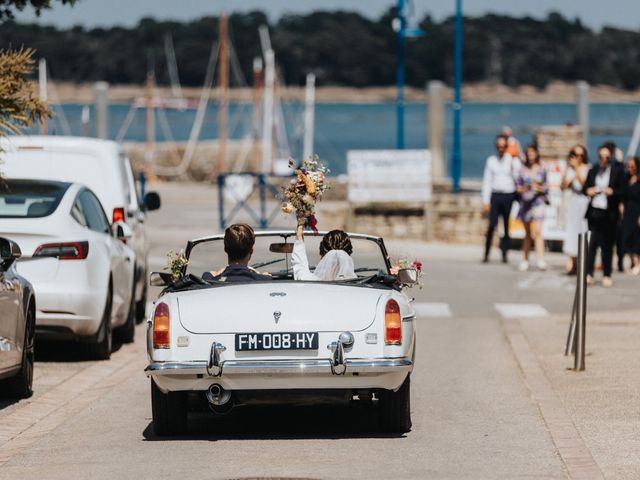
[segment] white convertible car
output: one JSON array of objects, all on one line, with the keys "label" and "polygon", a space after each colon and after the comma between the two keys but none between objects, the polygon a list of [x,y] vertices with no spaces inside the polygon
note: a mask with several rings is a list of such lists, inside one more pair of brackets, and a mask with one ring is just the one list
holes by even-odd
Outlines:
[{"label": "white convertible car", "polygon": [[[152,285],[165,287],[154,307],[148,322],[147,341],[149,364],[145,372],[150,376],[153,424],[157,435],[181,434],[187,432],[187,415],[190,410],[207,405],[215,413],[225,413],[239,405],[287,403],[297,405],[358,402],[364,405],[377,404],[381,426],[385,431],[404,432],[411,428],[410,407],[410,376],[414,363],[415,337],[415,313],[401,286],[416,282],[416,270],[401,270],[397,276],[390,275],[390,262],[382,238],[351,234],[357,279],[331,282],[293,281],[291,266],[293,232],[257,232],[251,266],[272,275],[272,281],[237,283],[202,280],[202,273],[226,265],[222,235],[188,241],[185,253],[189,260],[182,279],[173,284],[166,273],[153,273],[151,278]],[[311,266],[317,262],[320,236],[306,236],[306,245]]]}]

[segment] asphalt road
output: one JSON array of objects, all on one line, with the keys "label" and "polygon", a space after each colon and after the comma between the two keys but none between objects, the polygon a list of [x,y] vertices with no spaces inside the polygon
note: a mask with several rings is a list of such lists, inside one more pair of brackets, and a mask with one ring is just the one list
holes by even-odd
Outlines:
[{"label": "asphalt road", "polygon": [[[81,361],[68,346],[40,345],[36,366],[35,395],[27,401],[0,403],[0,479],[138,478],[499,478],[567,478],[567,472],[525,381],[504,331],[504,318],[566,313],[568,322],[573,292],[573,280],[562,275],[562,257],[550,257],[551,271],[520,273],[516,268],[518,258],[514,252],[509,265],[479,263],[480,248],[396,242],[390,244],[390,252],[414,255],[426,264],[425,287],[412,291],[419,314],[416,368],[412,377],[412,432],[399,436],[382,435],[376,432],[377,412],[346,408],[280,409],[240,409],[221,419],[202,414],[191,419],[191,435],[171,440],[154,436],[151,421],[149,381],[145,376],[144,324],[138,327],[135,344],[117,347],[109,362]],[[152,268],[161,268],[166,250],[181,248],[187,239],[216,232],[215,194],[202,186],[163,187],[163,209],[149,216]],[[595,287],[589,291],[591,310],[621,309],[633,302],[638,279],[621,276],[612,290]],[[565,338],[557,338],[559,350]]]}]

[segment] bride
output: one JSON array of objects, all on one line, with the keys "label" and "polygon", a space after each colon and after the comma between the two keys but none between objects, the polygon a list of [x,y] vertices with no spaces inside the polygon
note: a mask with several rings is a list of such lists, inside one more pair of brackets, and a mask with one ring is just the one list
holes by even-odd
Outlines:
[{"label": "bride", "polygon": [[326,281],[344,280],[357,278],[351,256],[352,246],[348,235],[343,230],[333,230],[324,235],[319,247],[321,259],[313,272],[310,271],[304,241],[304,225],[298,225],[292,255],[293,276],[295,280]]}]

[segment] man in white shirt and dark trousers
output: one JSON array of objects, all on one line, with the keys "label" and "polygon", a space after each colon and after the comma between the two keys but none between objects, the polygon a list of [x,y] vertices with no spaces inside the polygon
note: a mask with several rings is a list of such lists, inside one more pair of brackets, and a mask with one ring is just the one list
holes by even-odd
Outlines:
[{"label": "man in white shirt and dark trousers", "polygon": [[505,136],[497,136],[496,141],[497,155],[493,155],[487,158],[483,178],[482,191],[483,213],[489,217],[489,223],[486,236],[485,252],[483,262],[488,262],[494,232],[500,216],[502,217],[504,228],[504,235],[501,240],[502,262],[507,264],[507,254],[510,242],[509,231],[509,218],[512,205],[516,197],[516,180],[521,167],[520,160],[507,153],[508,141]]}]

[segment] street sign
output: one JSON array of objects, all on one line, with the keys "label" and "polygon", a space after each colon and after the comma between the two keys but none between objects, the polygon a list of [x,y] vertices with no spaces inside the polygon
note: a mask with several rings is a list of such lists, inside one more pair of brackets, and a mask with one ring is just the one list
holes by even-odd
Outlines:
[{"label": "street sign", "polygon": [[390,202],[423,203],[431,201],[432,193],[432,168],[431,155],[428,150],[352,150],[347,153],[348,192],[348,200],[352,203],[381,203]]}]

